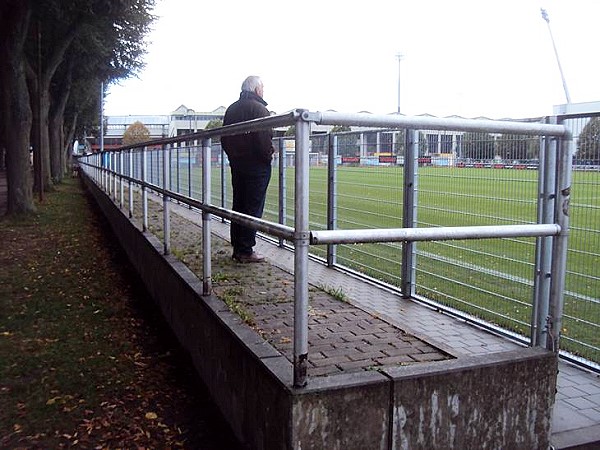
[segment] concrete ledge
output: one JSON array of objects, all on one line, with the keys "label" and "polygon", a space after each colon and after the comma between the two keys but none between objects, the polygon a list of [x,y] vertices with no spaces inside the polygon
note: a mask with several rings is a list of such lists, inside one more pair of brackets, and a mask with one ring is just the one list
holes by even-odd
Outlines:
[{"label": "concrete ledge", "polygon": [[473,357],[466,357],[434,364],[428,363],[384,370],[394,380],[393,407],[393,438],[394,448],[482,448],[543,449],[549,448],[549,432],[551,425],[551,414],[556,386],[557,362],[556,355],[543,349],[526,348],[518,350]]},{"label": "concrete ledge", "polygon": [[190,354],[197,370],[239,440],[254,449],[418,449],[508,448],[513,449],[548,448],[552,407],[556,385],[557,355],[543,350],[529,348],[485,356],[400,366],[378,371],[363,371],[310,379],[307,388],[295,389],[292,385],[292,364],[214,296],[201,296],[201,282],[186,266],[174,258],[164,256],[162,244],[152,235],[141,232],[91,180],[83,176],[84,183],[104,213],[123,248],[182,345]]}]

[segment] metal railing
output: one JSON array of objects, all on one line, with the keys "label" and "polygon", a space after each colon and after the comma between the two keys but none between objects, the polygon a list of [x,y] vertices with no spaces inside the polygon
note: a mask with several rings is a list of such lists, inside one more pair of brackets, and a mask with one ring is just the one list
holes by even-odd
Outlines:
[{"label": "metal railing", "polygon": [[[300,387],[307,383],[308,345],[308,263],[310,246],[326,245],[325,259],[332,267],[340,256],[352,260],[352,256],[337,255],[336,249],[344,244],[390,246],[400,263],[399,288],[404,297],[419,297],[419,274],[428,272],[418,266],[416,242],[423,241],[434,243],[467,240],[534,238],[536,251],[533,266],[533,300],[530,299],[530,344],[558,351],[564,299],[571,177],[571,135],[564,125],[520,122],[354,114],[295,110],[288,113],[182,136],[144,143],[143,147],[129,146],[114,152],[91,155],[80,160],[85,172],[123,207],[123,183],[129,183],[129,214],[132,215],[134,185],[140,187],[143,209],[143,229],[148,230],[148,190],[158,192],[163,197],[164,253],[170,253],[170,200],[176,200],[202,211],[203,249],[203,294],[211,293],[211,218],[215,216],[252,227],[279,240],[281,246],[290,241],[294,249],[294,385]],[[541,144],[536,214],[535,218],[520,218],[509,224],[503,224],[480,217],[459,217],[466,226],[422,226],[417,219],[418,174],[423,144],[419,130],[507,134],[540,138]],[[339,227],[341,216],[336,198],[340,195],[340,180],[335,177],[339,161],[337,136],[328,135],[327,142],[326,200],[316,203],[311,200],[319,191],[309,189],[311,181],[309,169],[315,152],[311,152],[311,124],[326,125],[342,125],[403,130],[404,139],[397,145],[403,147],[401,168],[403,180],[401,227],[379,226],[360,227],[359,219],[347,229]],[[293,150],[287,149],[285,139],[278,140],[279,154],[277,161],[279,176],[273,187],[278,193],[268,195],[265,219],[259,219],[235,212],[226,207],[229,203],[225,167],[227,162],[222,152],[211,150],[212,138],[275,127],[285,127],[295,125]],[[287,182],[288,164],[295,175],[293,186]],[[213,200],[212,187],[220,189],[219,206]],[[217,182],[213,183],[213,162],[220,170]],[[201,165],[199,177],[191,174],[200,161]],[[293,208],[287,205],[292,190]],[[290,216],[294,226],[285,225]],[[197,151],[194,142],[201,142]],[[177,159],[173,165],[173,153]]]}]

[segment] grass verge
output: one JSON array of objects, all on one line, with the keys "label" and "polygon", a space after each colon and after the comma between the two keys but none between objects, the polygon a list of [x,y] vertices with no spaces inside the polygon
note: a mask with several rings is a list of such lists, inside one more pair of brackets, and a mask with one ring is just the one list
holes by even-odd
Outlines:
[{"label": "grass verge", "polygon": [[0,233],[3,243],[0,249],[0,448],[59,448],[77,446],[81,448],[237,448],[207,392],[196,377],[190,362],[180,349],[124,258],[101,215],[91,205],[77,180],[69,180],[47,196],[34,216],[0,221]]}]

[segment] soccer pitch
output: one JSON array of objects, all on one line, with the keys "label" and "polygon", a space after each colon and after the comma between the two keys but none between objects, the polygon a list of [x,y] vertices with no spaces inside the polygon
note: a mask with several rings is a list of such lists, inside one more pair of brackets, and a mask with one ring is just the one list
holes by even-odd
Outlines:
[{"label": "soccer pitch", "polygon": [[[532,310],[535,251],[535,238],[417,242],[416,290],[418,294],[473,315],[523,335],[528,336]],[[419,167],[417,188],[418,194],[417,227],[537,223],[537,170],[488,169],[435,167]],[[571,197],[569,250],[566,281],[562,347],[596,362],[600,361],[600,274],[600,174],[596,172],[574,172]],[[350,167],[338,166],[336,177],[336,196],[337,228],[344,229],[402,227],[404,178],[402,167]],[[339,245],[337,249],[338,263],[396,286],[400,285],[402,243]],[[325,229],[327,220],[327,168],[311,166],[310,173],[310,229]],[[294,170],[286,169],[286,215],[289,225],[293,225],[294,209]],[[278,180],[275,171],[268,194],[265,218],[277,221]],[[325,256],[325,248],[316,246],[310,251],[319,256]]]}]

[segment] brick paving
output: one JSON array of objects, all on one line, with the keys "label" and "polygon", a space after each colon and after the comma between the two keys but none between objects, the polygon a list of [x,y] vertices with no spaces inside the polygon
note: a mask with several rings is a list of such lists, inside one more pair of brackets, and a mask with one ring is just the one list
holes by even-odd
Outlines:
[{"label": "brick paving", "polygon": [[[421,362],[436,361],[455,358],[444,350],[403,330],[400,326],[391,324],[348,302],[318,287],[323,285],[311,285],[309,292],[309,310],[308,331],[309,341],[308,376],[312,377],[374,369],[385,366],[415,364]],[[293,361],[293,323],[294,297],[292,273],[274,265],[266,264],[241,265],[231,261],[229,243],[216,235],[212,240],[213,254],[213,293],[218,297],[232,304],[258,333],[291,362]],[[191,269],[201,275],[200,241],[200,227],[174,214],[173,220],[172,247],[176,256],[180,256]],[[151,217],[157,219],[163,216],[154,206]],[[152,226],[160,233],[161,225],[155,219]]]}]

